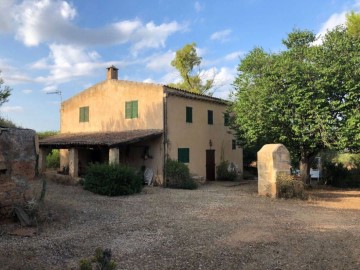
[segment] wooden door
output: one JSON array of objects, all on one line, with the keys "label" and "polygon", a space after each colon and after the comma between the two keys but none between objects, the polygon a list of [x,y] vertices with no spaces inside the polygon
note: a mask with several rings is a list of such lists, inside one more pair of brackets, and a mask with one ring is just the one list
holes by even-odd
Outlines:
[{"label": "wooden door", "polygon": [[215,179],[215,150],[206,150],[206,180],[214,181]]}]

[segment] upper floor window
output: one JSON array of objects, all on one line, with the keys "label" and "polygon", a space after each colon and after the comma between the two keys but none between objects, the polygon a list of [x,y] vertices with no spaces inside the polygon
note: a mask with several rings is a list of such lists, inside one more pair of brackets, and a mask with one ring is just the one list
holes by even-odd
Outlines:
[{"label": "upper floor window", "polygon": [[192,107],[186,107],[186,123],[192,123]]},{"label": "upper floor window", "polygon": [[125,102],[125,118],[128,119],[138,118],[138,102],[136,99],[135,101],[131,101]]},{"label": "upper floor window", "polygon": [[236,150],[236,140],[232,140],[232,150]]},{"label": "upper floor window", "polygon": [[229,113],[224,113],[224,126],[229,126],[230,122],[230,117]]},{"label": "upper floor window", "polygon": [[209,125],[213,125],[213,111],[212,110],[208,110],[208,123]]},{"label": "upper floor window", "polygon": [[89,106],[85,106],[87,107],[80,107],[79,110],[79,122],[89,122]]}]

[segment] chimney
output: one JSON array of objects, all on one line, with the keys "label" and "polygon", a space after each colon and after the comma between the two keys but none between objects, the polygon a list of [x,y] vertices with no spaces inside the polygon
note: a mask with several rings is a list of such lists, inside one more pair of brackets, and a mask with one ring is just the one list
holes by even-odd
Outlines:
[{"label": "chimney", "polygon": [[107,80],[109,80],[113,79],[118,80],[118,68],[117,68],[113,65],[107,68]]}]

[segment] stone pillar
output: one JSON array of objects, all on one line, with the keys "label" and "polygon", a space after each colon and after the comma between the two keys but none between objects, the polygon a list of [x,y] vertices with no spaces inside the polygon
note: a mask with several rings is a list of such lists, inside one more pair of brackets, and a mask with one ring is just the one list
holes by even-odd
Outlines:
[{"label": "stone pillar", "polygon": [[109,164],[119,164],[119,148],[110,148],[109,151]]},{"label": "stone pillar", "polygon": [[258,194],[261,195],[273,197],[277,197],[277,190],[276,185],[277,175],[282,174],[290,175],[290,156],[289,152],[285,146],[281,144],[268,144],[263,146],[257,154],[258,181]]},{"label": "stone pillar", "polygon": [[46,158],[49,153],[50,153],[51,149],[45,148],[40,148],[39,150],[38,167],[39,172],[42,173],[46,171]]},{"label": "stone pillar", "polygon": [[78,149],[72,148],[69,151],[69,175],[72,177],[78,177]]}]

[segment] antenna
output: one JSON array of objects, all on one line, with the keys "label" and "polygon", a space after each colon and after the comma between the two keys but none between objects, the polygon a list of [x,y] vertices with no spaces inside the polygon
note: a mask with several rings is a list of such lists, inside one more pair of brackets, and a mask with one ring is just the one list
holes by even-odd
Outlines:
[{"label": "antenna", "polygon": [[45,93],[48,94],[58,94],[60,96],[61,104],[62,102],[62,92],[60,90],[56,90],[54,91]]}]

